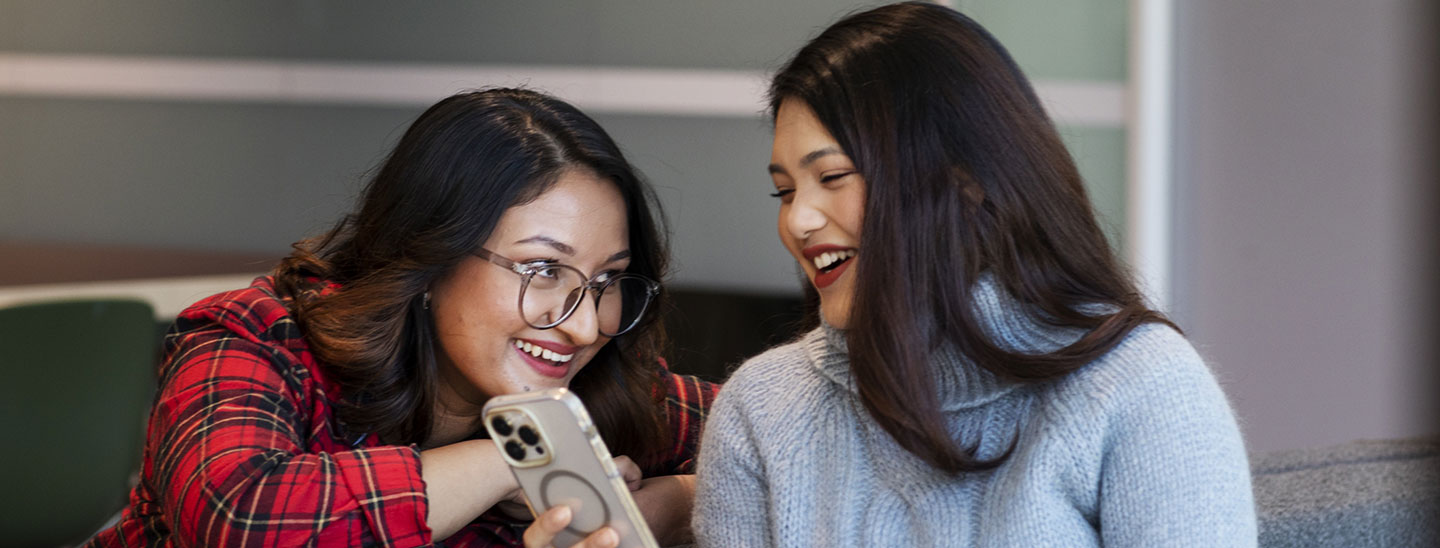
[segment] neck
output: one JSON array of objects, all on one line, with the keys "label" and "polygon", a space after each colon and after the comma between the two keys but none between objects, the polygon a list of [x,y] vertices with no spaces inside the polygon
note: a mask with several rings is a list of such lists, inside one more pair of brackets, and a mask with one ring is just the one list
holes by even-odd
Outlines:
[{"label": "neck", "polygon": [[432,412],[431,433],[421,446],[426,449],[446,445],[467,439],[482,426],[483,403],[477,405],[466,400],[453,390],[449,383],[442,383],[437,392]]},{"label": "neck", "polygon": [[[1049,353],[1073,343],[1085,333],[1082,329],[1052,326],[1038,318],[1029,308],[1009,294],[992,276],[986,275],[977,280],[968,303],[986,336],[995,344],[1010,352],[1033,354]],[[1003,380],[973,362],[970,357],[962,355],[949,343],[930,350],[929,366],[943,410],[955,410],[982,405],[999,397],[1017,387],[1016,383]],[[823,375],[858,394],[858,389],[853,381],[845,331],[822,322],[821,332],[808,340],[807,351],[816,367]]]}]

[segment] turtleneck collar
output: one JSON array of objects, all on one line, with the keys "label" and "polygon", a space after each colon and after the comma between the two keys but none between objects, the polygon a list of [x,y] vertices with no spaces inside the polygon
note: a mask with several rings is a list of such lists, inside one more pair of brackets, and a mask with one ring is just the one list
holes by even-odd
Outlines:
[{"label": "turtleneck collar", "polygon": [[[972,292],[972,310],[992,342],[1011,352],[1034,353],[1048,353],[1073,343],[1084,334],[1082,329],[1056,327],[1043,322],[1012,296],[987,273],[975,285]],[[947,343],[933,353],[930,363],[942,410],[951,411],[983,405],[1000,397],[1018,387],[1018,383],[1001,379],[962,355]],[[858,392],[852,378],[845,331],[829,325],[822,320],[821,326],[801,340],[811,364],[823,376],[853,392]]]}]

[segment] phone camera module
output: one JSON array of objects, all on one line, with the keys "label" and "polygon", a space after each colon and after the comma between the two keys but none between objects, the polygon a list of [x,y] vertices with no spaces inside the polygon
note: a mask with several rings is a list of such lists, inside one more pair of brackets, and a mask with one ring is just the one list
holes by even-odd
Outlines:
[{"label": "phone camera module", "polygon": [[534,445],[539,442],[539,435],[531,428],[528,426],[521,426],[518,430],[519,438],[527,444]]},{"label": "phone camera module", "polygon": [[526,456],[526,449],[519,443],[513,440],[509,440],[504,446],[506,452],[514,461],[523,461]]},{"label": "phone camera module", "polygon": [[514,429],[505,417],[497,415],[492,418],[491,423],[492,428],[499,436],[507,436],[511,434]]}]

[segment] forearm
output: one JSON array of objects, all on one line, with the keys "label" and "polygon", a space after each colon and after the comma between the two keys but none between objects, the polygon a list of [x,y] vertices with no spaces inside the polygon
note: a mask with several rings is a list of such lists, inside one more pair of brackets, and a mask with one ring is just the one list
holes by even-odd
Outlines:
[{"label": "forearm", "polygon": [[470,440],[420,452],[421,474],[425,482],[429,509],[426,522],[432,531],[433,540],[442,540],[455,533],[498,502],[513,495],[518,486],[494,443],[489,440]]},{"label": "forearm", "polygon": [[208,459],[204,466],[178,470],[176,475],[156,477],[156,486],[165,494],[164,503],[174,537],[190,545],[246,545],[355,544],[371,538],[386,538],[396,545],[419,544],[427,539],[423,522],[425,502],[417,477],[419,470],[415,452],[411,448],[390,446],[345,452],[284,455],[276,452],[243,453],[231,449],[229,456]]},{"label": "forearm", "polygon": [[691,543],[695,540],[691,526],[692,512],[694,505],[695,475],[673,475],[654,477],[645,479],[640,489],[631,493],[657,541],[663,546],[667,546]]},{"label": "forearm", "polygon": [[210,351],[186,351],[187,360],[171,365],[150,421],[147,451],[154,466],[147,466],[145,482],[160,496],[170,534],[180,543],[198,545],[353,544],[380,537],[397,546],[427,542],[424,519],[426,507],[416,450],[403,446],[357,448],[324,443],[330,439],[309,440],[302,434],[312,418],[299,411],[313,408],[313,401],[299,397],[276,368],[264,359],[265,350],[251,342],[230,338]]}]

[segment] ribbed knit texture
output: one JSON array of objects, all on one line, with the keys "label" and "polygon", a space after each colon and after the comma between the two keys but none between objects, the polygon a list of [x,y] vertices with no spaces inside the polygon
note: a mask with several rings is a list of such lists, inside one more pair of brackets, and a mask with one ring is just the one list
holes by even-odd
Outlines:
[{"label": "ribbed knit texture", "polygon": [[[852,383],[843,332],[826,326],[747,361],[725,385],[713,409],[702,441],[694,525],[699,545],[719,547],[802,546],[1255,546],[1257,537],[1247,457],[1235,420],[1217,381],[1186,340],[1169,327],[1148,324],[1133,331],[1115,350],[1057,382],[1028,386],[1004,382],[953,352],[939,351],[933,357],[935,382],[952,435],[964,446],[978,445],[980,458],[997,457],[1015,439],[1014,453],[996,470],[952,476],[936,470],[899,446],[866,412]],[[993,341],[1013,351],[1047,352],[1077,340],[1082,332],[1038,323],[993,283],[986,279],[976,286],[974,308]]]}]

